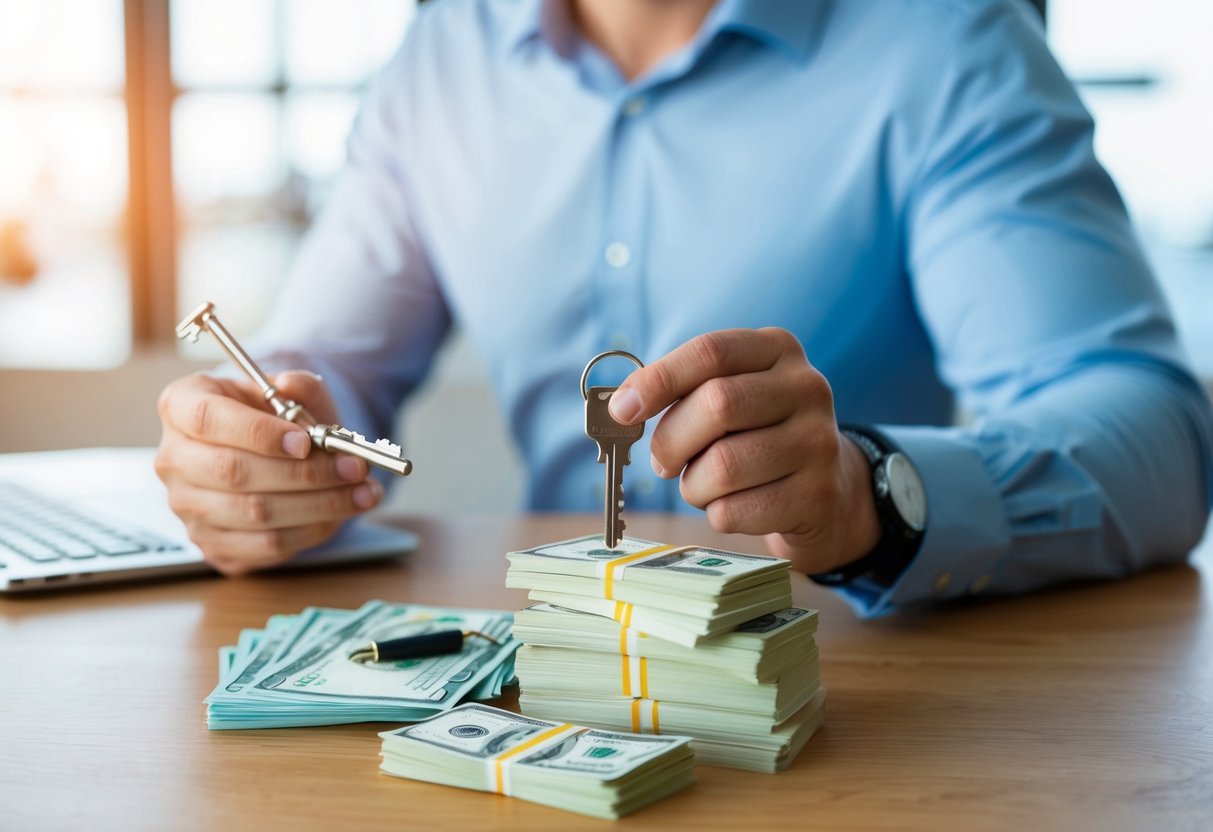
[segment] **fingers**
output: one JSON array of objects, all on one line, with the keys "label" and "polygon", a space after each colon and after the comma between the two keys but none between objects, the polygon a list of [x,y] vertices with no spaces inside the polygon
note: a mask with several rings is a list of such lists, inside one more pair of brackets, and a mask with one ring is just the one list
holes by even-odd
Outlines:
[{"label": "fingers", "polygon": [[794,382],[780,375],[765,372],[711,378],[674,404],[654,428],[650,445],[654,470],[659,476],[670,478],[678,475],[696,455],[711,447],[713,443],[729,434],[768,427],[785,421],[805,404],[810,392],[795,389]]},{"label": "fingers", "polygon": [[375,479],[357,484],[311,491],[282,493],[222,492],[182,485],[170,491],[170,506],[189,525],[216,527],[220,529],[243,531],[285,530],[320,523],[339,522],[375,507],[383,497],[383,488]]},{"label": "fingers", "polygon": [[[171,383],[160,397],[159,407],[164,430],[154,466],[167,487],[170,506],[185,523],[190,537],[216,569],[232,575],[282,563],[300,550],[319,543],[331,535],[345,519],[371,509],[381,501],[384,489],[377,481],[369,480],[366,462],[343,454],[311,453],[311,441],[306,431],[272,414],[254,384],[196,375]],[[319,377],[307,372],[283,373],[274,381],[283,397],[304,403],[314,418],[330,423],[338,421],[332,400]]]},{"label": "fingers", "polygon": [[199,488],[232,492],[289,492],[331,488],[363,481],[368,476],[368,466],[363,460],[344,454],[315,453],[304,459],[274,459],[240,449],[208,445],[183,438],[180,442],[164,443],[156,461],[158,472],[163,480],[184,482]]},{"label": "fingers", "polygon": [[611,397],[610,412],[617,421],[631,425],[666,411],[652,432],[653,469],[664,478],[681,477],[681,493],[688,503],[705,510],[713,528],[724,533],[760,534],[778,542],[778,551],[807,569],[821,571],[868,552],[879,529],[872,504],[870,477],[865,457],[838,434],[832,393],[826,379],[808,361],[797,339],[782,329],[716,331],[693,339],[659,360],[632,373]]},{"label": "fingers", "polygon": [[211,526],[188,527],[192,541],[202,550],[207,562],[224,574],[234,576],[283,564],[299,551],[318,545],[333,535],[340,526],[340,522],[324,522],[289,528],[253,531],[224,529]]},{"label": "fingers", "polygon": [[609,405],[610,415],[621,424],[632,424],[649,419],[713,378],[770,370],[785,355],[799,355],[803,360],[803,351],[794,336],[784,330],[768,328],[757,330],[734,329],[711,332],[692,339],[656,361],[631,373],[612,396]]},{"label": "fingers", "polygon": [[688,465],[682,475],[680,486],[682,497],[691,505],[704,510],[712,502],[733,493],[750,489],[786,478],[802,468],[809,454],[808,443],[793,445],[777,427],[761,430],[744,432],[716,441]]},{"label": "fingers", "polygon": [[829,430],[800,430],[780,426],[733,435],[716,442],[688,465],[682,476],[681,493],[688,503],[706,511],[713,528],[726,533],[763,534],[773,532],[796,534],[817,528],[830,518],[839,501],[840,479],[838,475],[839,449],[837,434]]},{"label": "fingers", "polygon": [[[723,533],[755,534],[779,533],[784,535],[792,533],[803,525],[810,529],[818,527],[807,514],[807,506],[814,504],[808,500],[802,501],[804,494],[793,503],[788,498],[802,482],[796,476],[726,495],[707,504],[706,511],[710,523],[714,529]],[[823,493],[817,496],[817,505],[830,505],[829,497]]]},{"label": "fingers", "polygon": [[229,395],[229,389],[217,383],[194,376],[169,385],[161,396],[158,407],[164,425],[202,443],[248,450],[266,457],[303,459],[310,452],[311,444],[309,436],[302,428],[267,412],[259,410]]},{"label": "fingers", "polygon": [[339,422],[337,408],[322,377],[314,373],[306,371],[295,370],[281,373],[274,378],[274,383],[283,398],[290,399],[302,404],[315,419],[324,424],[331,424]]}]

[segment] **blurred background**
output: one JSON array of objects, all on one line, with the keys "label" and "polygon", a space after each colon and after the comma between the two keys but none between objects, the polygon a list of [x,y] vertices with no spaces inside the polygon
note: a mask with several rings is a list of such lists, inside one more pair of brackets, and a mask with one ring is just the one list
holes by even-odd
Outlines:
[{"label": "blurred background", "polygon": [[[238,336],[254,331],[275,297],[299,238],[317,212],[344,159],[344,142],[367,80],[397,47],[416,11],[412,0],[0,0],[0,421],[0,452],[95,445],[151,445],[159,439],[154,400],[164,382],[222,359],[212,344],[181,345],[172,337],[176,320],[203,300],[213,300],[224,323]],[[1122,190],[1199,372],[1213,378],[1213,4],[1209,0],[1050,0],[1032,3],[1044,17],[1051,46],[1097,120],[1096,148]],[[426,483],[408,483],[407,507],[421,511],[511,510],[520,504],[522,478],[475,355],[459,336],[447,347],[433,380],[403,416],[400,431]],[[478,477],[470,478],[458,460],[474,461]]]}]

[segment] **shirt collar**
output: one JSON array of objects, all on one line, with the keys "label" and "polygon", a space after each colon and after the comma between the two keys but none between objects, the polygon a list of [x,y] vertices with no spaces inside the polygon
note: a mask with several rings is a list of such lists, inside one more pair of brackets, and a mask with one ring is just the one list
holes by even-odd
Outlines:
[{"label": "shirt collar", "polygon": [[567,15],[565,3],[561,0],[520,0],[513,19],[504,32],[505,45],[509,51],[513,52],[538,39],[546,39],[559,53],[564,54],[575,35]]},{"label": "shirt collar", "polygon": [[705,23],[705,34],[724,31],[730,31],[785,50],[794,57],[802,59],[807,57],[821,29],[819,19],[823,17],[829,4],[823,0],[720,0]]},{"label": "shirt collar", "polygon": [[[730,31],[784,49],[797,58],[807,58],[819,31],[818,19],[823,17],[829,4],[826,0],[720,0],[707,19],[701,32],[701,40],[706,41],[719,32]],[[544,38],[561,56],[567,56],[574,47],[576,35],[568,18],[566,0],[522,0],[512,23],[505,33],[506,47],[512,52],[535,39]]]}]

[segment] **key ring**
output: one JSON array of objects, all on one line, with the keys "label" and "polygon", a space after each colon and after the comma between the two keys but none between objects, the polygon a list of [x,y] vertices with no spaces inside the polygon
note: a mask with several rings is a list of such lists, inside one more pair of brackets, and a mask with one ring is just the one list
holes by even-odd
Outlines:
[{"label": "key ring", "polygon": [[586,366],[581,377],[580,384],[584,399],[588,401],[588,389],[586,385],[590,371],[596,363],[608,357],[617,356],[629,359],[636,364],[638,368],[644,368],[644,363],[637,357],[629,352],[617,349],[613,349],[601,353],[593,357]]}]

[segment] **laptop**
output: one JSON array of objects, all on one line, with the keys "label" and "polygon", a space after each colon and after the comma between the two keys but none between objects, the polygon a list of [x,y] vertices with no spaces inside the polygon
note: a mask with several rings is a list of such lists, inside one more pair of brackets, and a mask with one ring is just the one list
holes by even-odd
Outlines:
[{"label": "laptop", "polygon": [[[153,470],[154,448],[90,448],[61,451],[0,454],[0,593],[39,591],[186,573],[212,572],[199,551],[189,540],[183,524],[168,507],[165,489]],[[299,554],[281,569],[357,562],[397,557],[413,551],[419,542],[413,533],[360,519],[346,524],[331,541]]]}]

